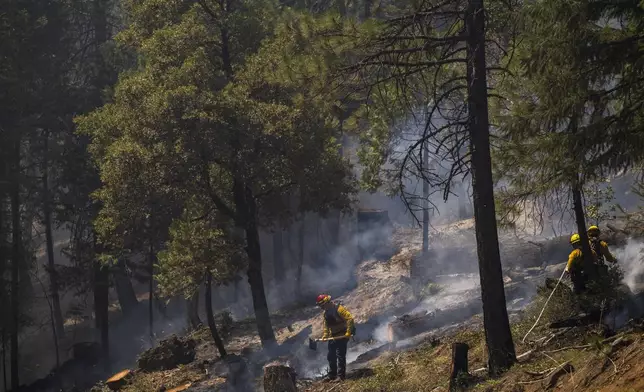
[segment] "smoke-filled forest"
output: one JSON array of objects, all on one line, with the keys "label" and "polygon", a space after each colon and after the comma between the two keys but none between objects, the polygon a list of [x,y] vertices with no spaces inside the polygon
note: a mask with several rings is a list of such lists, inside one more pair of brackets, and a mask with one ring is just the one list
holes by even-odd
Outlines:
[{"label": "smoke-filled forest", "polygon": [[644,391],[644,295],[644,203],[644,3],[638,0],[315,0],[1,0],[0,15],[0,387],[3,392],[135,391],[509,391]]}]

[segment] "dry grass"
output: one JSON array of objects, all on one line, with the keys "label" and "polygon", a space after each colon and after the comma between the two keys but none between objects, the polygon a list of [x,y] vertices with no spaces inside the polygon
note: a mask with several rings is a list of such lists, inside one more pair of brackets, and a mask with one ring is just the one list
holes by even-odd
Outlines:
[{"label": "dry grass", "polygon": [[[591,327],[573,329],[553,339],[517,364],[499,378],[489,378],[485,372],[473,372],[486,364],[486,350],[482,330],[465,329],[444,340],[440,345],[434,347],[428,342],[406,352],[389,352],[372,362],[372,372],[365,372],[363,377],[348,380],[342,384],[331,386],[327,384],[315,384],[305,390],[309,392],[429,392],[447,391],[451,357],[451,343],[458,341],[470,345],[469,358],[470,373],[475,373],[465,391],[498,392],[535,392],[543,390],[552,370],[568,362],[573,366],[574,372],[562,375],[557,384],[561,390],[585,392],[644,391],[644,377],[639,376],[644,369],[644,336],[636,332],[625,334],[624,339],[629,342],[622,348],[611,351],[610,342],[604,342]],[[515,339],[518,355],[532,348]],[[515,325],[514,331],[522,329]],[[535,338],[542,336],[536,333]]]},{"label": "dry grass", "polygon": [[121,390],[127,392],[144,392],[157,391],[162,386],[168,389],[179,387],[189,383],[193,383],[205,379],[206,374],[196,369],[183,366],[170,370],[161,372],[145,373],[141,372],[134,375],[128,385]]}]

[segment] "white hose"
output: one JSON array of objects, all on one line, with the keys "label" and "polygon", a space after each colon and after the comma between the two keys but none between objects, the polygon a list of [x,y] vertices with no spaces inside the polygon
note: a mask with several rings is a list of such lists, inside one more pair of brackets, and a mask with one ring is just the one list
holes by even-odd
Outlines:
[{"label": "white hose", "polygon": [[540,320],[545,310],[547,305],[557,288],[564,276],[566,272],[565,268],[561,276],[557,282],[557,283],[545,303],[543,308],[536,321],[529,331],[527,332],[522,341],[524,344],[527,337],[533,330],[536,326]]}]

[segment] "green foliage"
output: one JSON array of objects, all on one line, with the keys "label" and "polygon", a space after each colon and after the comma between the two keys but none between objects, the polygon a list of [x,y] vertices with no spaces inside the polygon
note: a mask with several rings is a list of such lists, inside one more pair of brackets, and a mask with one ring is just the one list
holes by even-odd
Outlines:
[{"label": "green foliage", "polygon": [[[526,201],[542,205],[550,202],[552,207],[567,206],[567,190],[573,183],[590,184],[600,180],[608,173],[631,167],[642,159],[642,152],[632,147],[642,145],[641,120],[628,107],[636,102],[643,102],[642,97],[629,95],[633,88],[641,91],[641,82],[630,78],[632,67],[626,53],[616,54],[617,47],[631,53],[638,50],[627,44],[633,37],[633,31],[616,27],[605,21],[608,16],[623,15],[625,26],[639,25],[638,17],[629,10],[634,4],[615,6],[582,0],[571,1],[548,0],[521,5],[520,28],[515,39],[513,56],[509,57],[507,67],[514,73],[501,80],[498,87],[504,98],[494,102],[494,117],[500,142],[494,156],[495,169],[498,179],[507,182],[507,186],[498,196],[499,203],[506,212],[501,217],[513,215],[513,205],[525,206]],[[600,218],[602,212],[594,209],[591,214]]]},{"label": "green foliage", "polygon": [[156,277],[162,292],[165,296],[183,295],[188,297],[194,294],[194,290],[202,283],[205,271],[210,271],[216,283],[226,283],[245,267],[244,260],[241,256],[242,250],[238,245],[231,241],[223,226],[218,227],[215,223],[203,217],[203,210],[196,209],[192,206],[185,210],[181,218],[174,221],[170,228],[170,240],[167,244],[167,249],[158,253],[158,273]]},{"label": "green foliage", "polygon": [[585,208],[587,218],[593,223],[597,224],[613,217],[614,217],[617,210],[617,206],[614,202],[615,198],[613,188],[609,185],[601,186],[597,181],[585,186],[584,193],[586,203]]}]

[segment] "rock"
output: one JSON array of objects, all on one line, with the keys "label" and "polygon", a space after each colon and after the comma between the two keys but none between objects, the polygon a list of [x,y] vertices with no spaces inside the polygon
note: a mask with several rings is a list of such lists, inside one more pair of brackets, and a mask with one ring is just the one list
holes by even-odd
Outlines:
[{"label": "rock", "polygon": [[158,346],[148,350],[141,354],[137,362],[138,368],[144,371],[148,372],[160,370],[170,370],[182,364],[187,364],[193,361],[196,355],[195,348],[196,344],[194,340],[189,338],[181,339],[174,335],[169,338],[161,341]]}]

